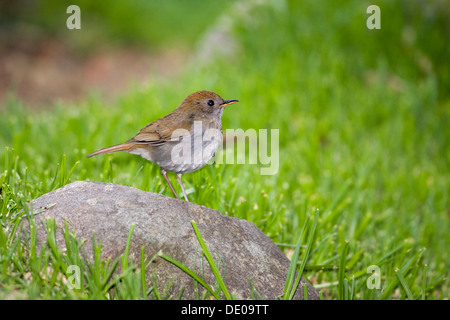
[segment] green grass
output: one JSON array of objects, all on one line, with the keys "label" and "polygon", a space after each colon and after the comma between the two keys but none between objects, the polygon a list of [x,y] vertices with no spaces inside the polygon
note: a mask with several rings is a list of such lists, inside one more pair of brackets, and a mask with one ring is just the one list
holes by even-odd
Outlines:
[{"label": "green grass", "polygon": [[[6,32],[10,29],[18,28],[30,36],[30,39],[52,37],[56,37],[63,42],[79,55],[89,54],[97,50],[114,47],[132,46],[153,52],[163,51],[174,46],[179,50],[189,50],[198,37],[221,13],[224,7],[220,0],[209,1],[193,0],[188,2],[180,0],[164,1],[156,0],[152,1],[136,0],[126,3],[119,1],[112,1],[108,3],[94,2],[87,0],[68,1],[50,0],[39,0],[32,4],[27,4],[21,1],[14,2],[7,5],[0,5],[0,25]],[[66,11],[68,6],[73,4],[80,6],[81,18],[81,29],[87,32],[74,32],[66,28],[66,21],[70,15]]]},{"label": "green grass", "polygon": [[[285,284],[285,287],[282,298],[286,300],[292,300],[295,294],[304,271],[312,246],[314,238],[318,220],[319,212],[317,211],[315,215],[313,225],[308,241],[305,252],[303,254],[302,261],[299,269],[297,274],[297,263],[302,245],[303,236],[304,236],[307,225],[308,220],[304,226],[299,240],[297,243],[293,256],[291,260],[290,266]],[[304,299],[307,300],[308,293],[307,286],[304,290]]]},{"label": "green grass", "polygon": [[[214,90],[227,99],[239,99],[240,103],[227,108],[223,117],[223,128],[280,129],[280,166],[277,176],[260,176],[260,165],[209,165],[200,171],[182,176],[192,202],[220,210],[224,214],[252,221],[290,256],[309,215],[320,210],[314,239],[302,274],[318,287],[324,299],[441,299],[449,297],[449,191],[450,137],[449,115],[448,14],[440,1],[430,2],[426,10],[407,1],[380,1],[382,30],[368,30],[365,26],[367,1],[348,1],[326,5],[312,1],[281,1],[276,4],[249,5],[248,12],[234,5],[223,7],[220,13],[228,16],[232,23],[227,26],[235,42],[236,53],[186,65],[177,79],[150,85],[147,89],[131,88],[125,95],[109,103],[93,94],[78,104],[62,103],[40,112],[27,110],[11,95],[0,118],[0,171],[2,232],[0,236],[0,297],[31,298],[161,298],[160,287],[141,291],[142,274],[136,266],[126,273],[128,289],[111,296],[105,294],[105,288],[118,285],[112,277],[104,284],[115,261],[101,261],[84,271],[100,272],[94,276],[86,276],[85,292],[70,291],[62,285],[67,253],[58,259],[55,247],[47,252],[29,252],[11,238],[16,231],[17,214],[26,202],[75,180],[106,181],[173,196],[155,166],[136,156],[117,154],[84,159],[85,155],[99,148],[125,141],[135,135],[142,126],[174,109],[187,94],[200,89]],[[380,266],[381,289],[369,289],[367,268],[372,265]],[[306,233],[294,258],[303,262],[308,237]]]}]

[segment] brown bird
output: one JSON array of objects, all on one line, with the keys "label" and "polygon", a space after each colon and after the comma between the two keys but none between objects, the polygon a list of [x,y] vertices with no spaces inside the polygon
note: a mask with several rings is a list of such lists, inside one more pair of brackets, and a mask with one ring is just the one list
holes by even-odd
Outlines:
[{"label": "brown bird", "polygon": [[101,154],[122,151],[138,155],[160,166],[161,173],[169,185],[176,198],[179,198],[168,178],[166,172],[175,172],[186,201],[188,200],[181,178],[181,174],[195,171],[203,167],[215,154],[222,141],[222,129],[221,118],[225,107],[239,100],[224,100],[216,93],[209,91],[198,91],[187,96],[177,108],[169,114],[148,124],[133,138],[124,143],[101,149],[86,156],[90,157]]}]

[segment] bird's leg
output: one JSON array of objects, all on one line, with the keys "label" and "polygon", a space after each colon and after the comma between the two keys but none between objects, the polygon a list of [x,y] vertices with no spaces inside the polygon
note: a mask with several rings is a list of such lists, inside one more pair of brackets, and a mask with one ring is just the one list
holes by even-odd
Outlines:
[{"label": "bird's leg", "polygon": [[166,181],[169,185],[176,198],[179,199],[179,198],[173,187],[170,182],[166,174],[166,171],[161,168],[161,173],[165,179]]},{"label": "bird's leg", "polygon": [[189,202],[189,201],[186,194],[184,187],[182,183],[181,176],[183,174],[177,174],[177,178],[180,185],[182,189],[183,194],[185,198],[185,200]]}]

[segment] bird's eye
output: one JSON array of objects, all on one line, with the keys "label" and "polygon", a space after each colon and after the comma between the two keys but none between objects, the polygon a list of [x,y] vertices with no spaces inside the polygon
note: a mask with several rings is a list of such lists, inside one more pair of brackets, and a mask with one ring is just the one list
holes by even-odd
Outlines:
[{"label": "bird's eye", "polygon": [[213,100],[209,100],[208,103],[209,106],[213,106],[214,105],[214,101]]}]

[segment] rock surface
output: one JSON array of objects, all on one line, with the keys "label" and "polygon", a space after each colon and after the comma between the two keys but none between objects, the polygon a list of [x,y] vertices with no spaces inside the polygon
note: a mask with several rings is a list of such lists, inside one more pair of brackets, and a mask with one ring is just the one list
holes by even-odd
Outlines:
[{"label": "rock surface", "polygon": [[[35,216],[36,221],[45,218],[53,218],[60,229],[57,233],[57,243],[60,248],[64,248],[62,229],[67,219],[70,232],[74,231],[78,240],[86,240],[82,250],[87,258],[92,258],[92,234],[95,233],[97,241],[102,241],[102,259],[110,258],[114,259],[124,252],[131,224],[135,225],[130,247],[130,257],[139,265],[141,247],[143,246],[148,260],[160,251],[189,267],[205,279],[210,286],[214,288],[214,276],[205,258],[201,264],[201,248],[190,221],[195,221],[203,238],[217,265],[221,257],[220,270],[229,291],[238,299],[250,299],[251,279],[257,292],[265,299],[275,299],[282,294],[286,277],[289,267],[289,261],[279,248],[251,222],[226,216],[217,211],[202,206],[125,186],[103,183],[77,181],[44,195],[33,201],[33,211],[43,211]],[[173,281],[170,292],[175,298],[184,285],[182,299],[194,299],[194,280],[174,265],[158,256],[146,271],[150,286],[153,272],[157,274],[157,287],[161,293],[169,281]],[[308,283],[308,299],[319,299],[317,291]],[[45,229],[39,223],[38,242],[43,243],[46,238]],[[303,278],[295,296],[296,300],[304,298],[301,284],[306,282]],[[198,284],[199,292],[203,293],[203,288]]]}]

